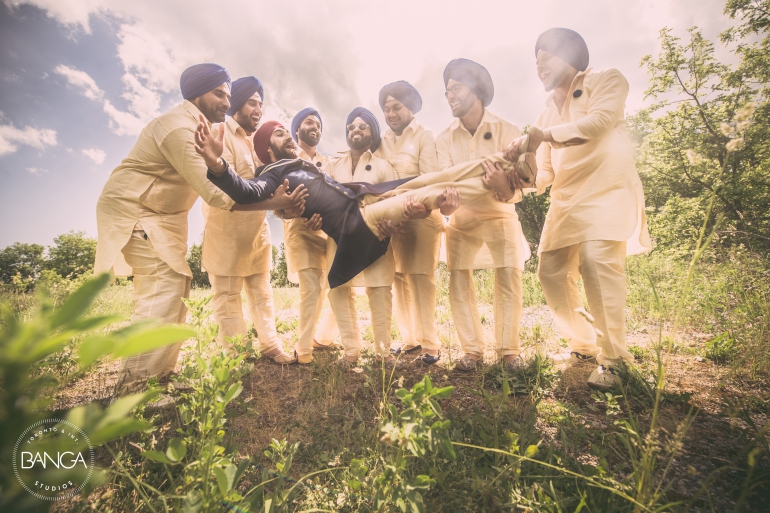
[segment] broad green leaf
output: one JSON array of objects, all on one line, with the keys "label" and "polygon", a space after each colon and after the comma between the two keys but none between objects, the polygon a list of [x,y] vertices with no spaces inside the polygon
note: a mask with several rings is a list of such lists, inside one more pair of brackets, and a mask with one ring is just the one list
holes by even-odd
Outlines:
[{"label": "broad green leaf", "polygon": [[96,431],[90,434],[89,437],[93,445],[97,446],[109,441],[117,439],[130,434],[146,430],[151,428],[152,424],[133,418],[126,418],[121,421],[115,422]]},{"label": "broad green leaf", "polygon": [[525,452],[525,456],[530,458],[536,455],[538,451],[538,446],[536,445],[529,445],[526,450]]},{"label": "broad green leaf", "polygon": [[119,357],[126,357],[147,352],[162,347],[178,342],[181,342],[196,335],[194,330],[178,326],[164,326],[130,336],[116,343],[113,354]]},{"label": "broad green leaf", "polygon": [[50,319],[50,325],[52,329],[74,323],[89,308],[93,301],[98,295],[107,285],[112,278],[108,273],[104,273],[86,282],[79,288],[71,294],[60,308],[54,312]]},{"label": "broad green leaf", "polygon": [[99,335],[95,335],[85,339],[79,346],[77,350],[80,364],[82,368],[88,367],[103,356],[111,352],[115,342],[115,338],[111,336]]},{"label": "broad green leaf", "polygon": [[175,463],[181,461],[185,456],[187,452],[187,447],[179,438],[174,438],[169,441],[168,447],[166,451],[166,455],[170,461],[175,462]]},{"label": "broad green leaf", "polygon": [[159,451],[144,451],[140,454],[145,458],[154,461],[167,464],[173,465],[174,463],[163,453]]},{"label": "broad green leaf", "polygon": [[227,391],[225,395],[224,402],[225,404],[229,404],[232,400],[240,395],[243,391],[243,387],[240,381],[231,385]]}]

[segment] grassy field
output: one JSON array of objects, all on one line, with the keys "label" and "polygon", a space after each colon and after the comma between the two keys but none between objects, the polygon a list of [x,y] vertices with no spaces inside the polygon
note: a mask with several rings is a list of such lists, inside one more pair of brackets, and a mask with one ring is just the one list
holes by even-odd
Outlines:
[{"label": "grassy field", "polygon": [[[659,254],[629,259],[628,339],[637,364],[628,370],[627,385],[609,392],[595,392],[584,385],[592,366],[558,367],[546,356],[566,350],[556,333],[533,272],[525,273],[525,313],[520,335],[530,366],[522,373],[508,377],[488,346],[485,365],[472,374],[454,370],[453,362],[460,353],[447,298],[447,272],[438,270],[439,298],[436,314],[443,357],[433,368],[414,363],[391,375],[376,366],[368,349],[357,372],[345,372],[330,364],[340,356],[337,351],[318,351],[313,366],[279,366],[258,357],[233,367],[224,385],[240,381],[243,391],[222,410],[219,452],[244,467],[232,492],[248,498],[251,511],[402,511],[401,505],[411,511],[768,511],[770,460],[768,456],[770,284],[767,271],[752,256],[736,253],[718,262],[704,258],[698,265],[691,294],[684,299],[676,334],[673,325],[687,265]],[[137,410],[155,426],[149,431],[123,438],[97,450],[101,466],[111,470],[109,479],[86,497],[55,504],[58,511],[161,511],[165,508],[195,510],[172,498],[191,486],[191,467],[172,466],[141,458],[143,451],[163,448],[181,432],[189,448],[207,436],[203,427],[190,430],[187,412],[211,389],[178,397],[178,408],[152,414]],[[54,390],[53,411],[60,412],[90,401],[108,402],[113,393],[119,362],[108,358],[87,372],[79,371],[73,356],[75,341],[45,365],[69,384]],[[276,324],[288,351],[296,341],[298,288],[275,289]],[[92,314],[116,312],[129,316],[132,306],[130,281],[107,288],[92,307]],[[483,270],[476,275],[481,316],[488,342],[492,340],[492,273]],[[179,368],[194,367],[196,353],[217,361],[218,345],[202,336],[185,344]],[[3,300],[22,316],[32,314],[37,300],[28,294],[6,291]],[[200,308],[189,317],[200,333],[212,325],[203,301],[210,291],[198,289],[191,295]],[[426,375],[435,390],[453,386],[421,406],[410,403],[425,386]],[[76,286],[58,282],[49,286],[48,304],[59,304]],[[356,303],[365,339],[372,340],[366,296],[359,296]],[[231,510],[234,503],[223,500],[208,510]],[[157,496],[131,485],[131,479],[159,492]],[[661,395],[656,401],[655,383],[664,370]],[[435,444],[443,439],[450,441],[451,452]],[[398,327],[393,323],[393,339],[398,342]]]}]

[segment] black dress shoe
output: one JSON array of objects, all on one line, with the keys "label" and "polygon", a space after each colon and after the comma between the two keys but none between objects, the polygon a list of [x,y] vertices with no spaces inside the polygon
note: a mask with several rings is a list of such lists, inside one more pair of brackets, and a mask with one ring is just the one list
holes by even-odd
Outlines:
[{"label": "black dress shoe", "polygon": [[435,356],[425,353],[422,354],[416,359],[426,365],[432,365],[438,362],[441,356],[440,351],[439,354]]}]

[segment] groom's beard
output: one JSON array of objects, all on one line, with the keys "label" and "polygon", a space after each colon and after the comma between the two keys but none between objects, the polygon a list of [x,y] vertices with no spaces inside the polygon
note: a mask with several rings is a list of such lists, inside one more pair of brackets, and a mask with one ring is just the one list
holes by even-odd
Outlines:
[{"label": "groom's beard", "polygon": [[294,159],[298,157],[298,153],[297,148],[292,139],[288,139],[281,148],[271,142],[269,144],[273,154],[277,161],[285,159]]}]

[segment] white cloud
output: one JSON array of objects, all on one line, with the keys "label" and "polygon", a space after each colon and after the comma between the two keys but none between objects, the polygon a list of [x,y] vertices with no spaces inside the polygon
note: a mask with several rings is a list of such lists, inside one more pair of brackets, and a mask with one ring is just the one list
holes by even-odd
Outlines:
[{"label": "white cloud", "polygon": [[48,173],[47,169],[38,168],[34,167],[27,167],[26,170],[30,173],[34,175],[38,175],[46,173]]},{"label": "white cloud", "polygon": [[[21,129],[14,126],[10,123],[6,124],[0,124],[0,156],[12,153],[16,151],[20,145],[27,145],[41,150],[48,146],[57,146],[56,131],[51,129],[39,129],[28,126]],[[0,122],[5,119],[0,111]]]},{"label": "white cloud", "polygon": [[99,101],[103,100],[104,93],[97,85],[93,78],[85,72],[65,65],[59,65],[54,70],[54,72],[64,76],[70,85],[80,89],[80,92],[86,97],[93,100]]},{"label": "white cloud", "polygon": [[82,153],[94,161],[98,165],[103,163],[107,154],[103,150],[99,149],[82,149]]}]

